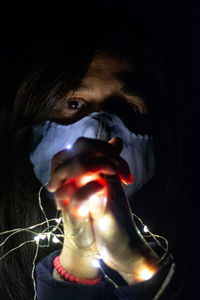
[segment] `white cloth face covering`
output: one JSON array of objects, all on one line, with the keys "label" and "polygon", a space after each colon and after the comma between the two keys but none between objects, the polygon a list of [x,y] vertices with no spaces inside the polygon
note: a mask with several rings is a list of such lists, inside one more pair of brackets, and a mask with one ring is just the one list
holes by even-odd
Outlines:
[{"label": "white cloth face covering", "polygon": [[[107,141],[114,137],[120,137],[123,142],[123,148],[120,155],[128,164],[134,180],[131,185],[124,185],[125,192],[128,198],[132,197],[140,188],[152,178],[155,173],[156,166],[155,161],[153,137],[146,135],[137,135],[126,127],[121,119],[117,115],[101,111],[99,112],[94,112],[86,116],[74,123],[67,125],[62,125],[55,122],[47,121],[44,123],[39,125],[33,126],[33,143],[30,155],[30,159],[33,165],[35,175],[42,184],[48,183],[50,176],[51,164],[51,160],[54,155],[65,148],[70,148],[73,152],[73,145],[79,137],[84,137],[98,139]],[[48,196],[53,199],[53,193],[48,192]]]}]

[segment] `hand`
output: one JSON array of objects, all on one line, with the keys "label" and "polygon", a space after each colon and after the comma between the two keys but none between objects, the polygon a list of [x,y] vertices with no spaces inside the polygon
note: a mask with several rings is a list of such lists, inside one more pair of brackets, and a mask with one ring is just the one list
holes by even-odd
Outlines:
[{"label": "hand", "polygon": [[96,215],[91,209],[91,213],[93,220],[93,225],[95,234],[95,238],[98,251],[105,263],[111,268],[117,271],[124,279],[130,285],[136,282],[145,280],[148,276],[152,276],[158,268],[159,258],[157,255],[145,241],[138,232],[134,225],[130,208],[120,182],[117,176],[112,176],[107,182],[107,208],[101,214],[99,209]]},{"label": "hand", "polygon": [[116,149],[120,152],[123,144],[119,138],[114,138],[111,142],[115,147],[105,142],[91,139],[80,138],[73,146],[73,152],[64,150],[55,155],[52,161],[51,177],[48,187],[49,191],[55,192],[55,198],[58,209],[62,209],[64,224],[65,237],[63,250],[60,257],[61,262],[71,274],[81,277],[94,277],[94,270],[91,266],[91,261],[97,252],[92,222],[91,218],[78,215],[78,210],[90,196],[105,189],[106,182],[101,175],[111,175],[118,174],[123,181],[129,183],[132,181],[129,168],[127,164],[117,153]]},{"label": "hand", "polygon": [[[52,167],[51,178],[48,187],[49,190],[55,192],[55,198],[58,208],[61,208],[63,212],[65,237],[64,246],[61,256],[61,262],[69,272],[76,276],[81,277],[89,278],[94,276],[94,269],[90,264],[96,253],[100,253],[105,263],[113,269],[119,272],[124,279],[130,284],[138,280],[137,272],[145,265],[153,265],[158,261],[158,257],[147,248],[145,250],[136,232],[126,230],[125,225],[130,217],[130,213],[127,208],[121,184],[121,180],[127,184],[132,183],[132,177],[128,165],[119,155],[122,148],[122,141],[118,138],[114,138],[108,143],[97,140],[81,138],[74,144],[72,153],[66,150],[62,151],[55,156],[52,161]],[[92,195],[99,195],[99,201],[95,204],[90,201]],[[107,199],[106,205],[100,198],[104,198],[105,194]],[[86,208],[86,213],[81,212],[82,208]],[[102,229],[101,224],[107,225],[105,229]],[[88,202],[90,207],[87,212]]]}]

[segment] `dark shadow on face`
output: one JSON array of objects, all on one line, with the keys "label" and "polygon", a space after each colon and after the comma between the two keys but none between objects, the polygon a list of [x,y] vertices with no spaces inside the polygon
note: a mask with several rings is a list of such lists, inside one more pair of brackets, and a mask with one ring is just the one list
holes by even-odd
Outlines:
[{"label": "dark shadow on face", "polygon": [[128,129],[136,134],[140,134],[142,135],[146,134],[150,135],[154,135],[154,123],[153,118],[151,113],[146,113],[142,114],[137,111],[135,111],[131,105],[124,100],[123,97],[114,97],[109,99],[109,100],[105,102],[102,108],[103,110],[117,115],[124,123]]}]

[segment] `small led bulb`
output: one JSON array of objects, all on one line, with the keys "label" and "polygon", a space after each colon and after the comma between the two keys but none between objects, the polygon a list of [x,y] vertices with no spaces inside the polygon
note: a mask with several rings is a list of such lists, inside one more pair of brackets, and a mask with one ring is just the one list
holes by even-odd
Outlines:
[{"label": "small led bulb", "polygon": [[146,280],[150,279],[153,275],[153,272],[146,268],[142,269],[139,273],[139,279],[142,280]]},{"label": "small led bulb", "polygon": [[40,239],[44,240],[46,237],[47,236],[43,234],[39,234],[40,238]]},{"label": "small led bulb", "polygon": [[62,217],[55,220],[58,224],[62,221],[62,218]]},{"label": "small led bulb", "polygon": [[96,268],[99,268],[100,266],[100,264],[98,260],[97,259],[93,259],[92,262],[92,266]]},{"label": "small led bulb", "polygon": [[59,240],[55,235],[52,240],[54,243],[59,243]]},{"label": "small led bulb", "polygon": [[149,232],[149,230],[147,226],[145,225],[143,229],[144,232]]},{"label": "small led bulb", "polygon": [[36,236],[34,238],[35,241],[39,242],[40,239],[44,240],[46,237],[46,235],[39,233],[41,234],[39,234]]},{"label": "small led bulb", "polygon": [[40,238],[39,235],[37,236],[35,236],[34,239],[36,242],[39,242]]},{"label": "small led bulb", "polygon": [[72,146],[69,144],[66,146],[66,149],[70,150]]}]

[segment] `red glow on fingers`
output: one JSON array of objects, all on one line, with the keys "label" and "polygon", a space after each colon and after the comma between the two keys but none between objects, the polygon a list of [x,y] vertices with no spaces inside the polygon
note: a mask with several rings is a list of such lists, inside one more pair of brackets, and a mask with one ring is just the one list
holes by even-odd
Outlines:
[{"label": "red glow on fingers", "polygon": [[100,177],[95,180],[102,185],[104,188],[106,185],[106,180],[104,178]]},{"label": "red glow on fingers", "polygon": [[129,180],[129,184],[132,184],[134,180],[132,174],[130,172]]},{"label": "red glow on fingers", "polygon": [[81,185],[82,186],[92,181],[96,181],[102,185],[104,188],[106,185],[106,180],[98,175],[99,174],[92,174],[88,175],[85,175],[80,177],[79,182]]},{"label": "red glow on fingers", "polygon": [[66,199],[61,201],[60,205],[62,208],[66,208],[66,206],[68,206],[70,202],[70,199],[68,198]]},{"label": "red glow on fingers", "polygon": [[90,182],[91,181],[96,181],[94,180],[98,181],[99,177],[97,174],[92,174],[88,175],[85,175],[80,177],[79,179],[79,183],[82,185],[84,185]]},{"label": "red glow on fingers", "polygon": [[132,184],[134,180],[132,174],[130,173],[129,177],[126,179],[119,174],[120,179],[124,184],[129,185],[127,184]]},{"label": "red glow on fingers", "polygon": [[75,186],[73,187],[78,188],[77,184],[75,179],[66,179],[65,184],[70,185],[68,184]]},{"label": "red glow on fingers", "polygon": [[85,202],[84,204],[80,205],[72,205],[74,206],[70,208],[70,215],[77,219],[84,218],[88,217],[89,213],[89,210],[88,203]]}]

